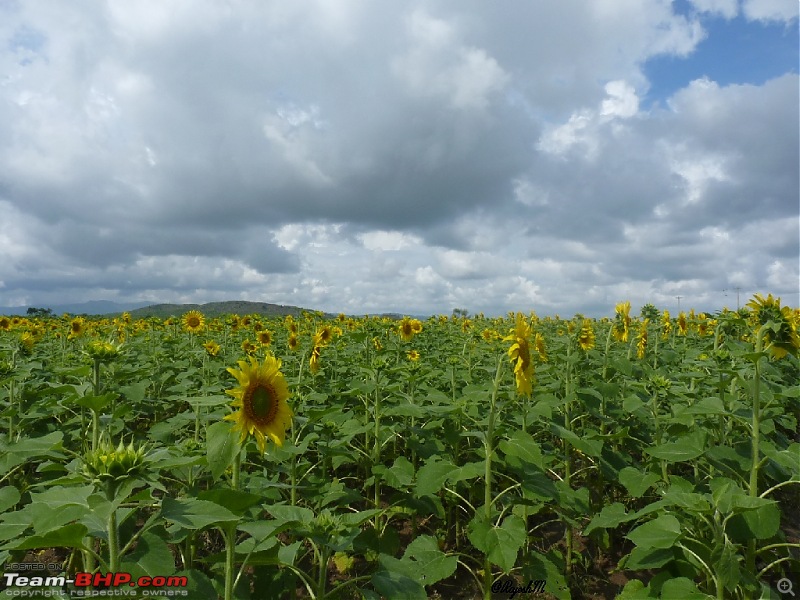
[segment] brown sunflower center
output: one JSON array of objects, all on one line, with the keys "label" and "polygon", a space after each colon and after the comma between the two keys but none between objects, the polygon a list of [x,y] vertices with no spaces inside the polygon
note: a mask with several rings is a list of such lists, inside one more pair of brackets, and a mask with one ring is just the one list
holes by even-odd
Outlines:
[{"label": "brown sunflower center", "polygon": [[200,323],[200,321],[198,317],[194,316],[190,316],[187,320],[187,325],[190,327],[194,328],[199,327]]},{"label": "brown sunflower center", "polygon": [[261,383],[251,387],[245,394],[243,405],[245,411],[248,418],[260,426],[267,425],[274,421],[278,407],[275,390],[269,385]]}]

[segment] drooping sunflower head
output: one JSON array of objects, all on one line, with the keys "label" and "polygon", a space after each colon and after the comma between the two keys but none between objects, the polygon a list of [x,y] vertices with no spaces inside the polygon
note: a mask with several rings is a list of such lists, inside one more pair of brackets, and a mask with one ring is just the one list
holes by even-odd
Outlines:
[{"label": "drooping sunflower head", "polygon": [[531,329],[523,315],[518,312],[515,317],[515,327],[504,340],[512,343],[508,351],[508,355],[514,368],[515,381],[518,394],[530,396],[532,392],[532,383],[534,367],[531,359],[530,348],[530,343]]},{"label": "drooping sunflower head", "polygon": [[325,325],[318,329],[317,335],[320,345],[327,345],[332,340],[333,336],[333,330],[330,325]]},{"label": "drooping sunflower head", "polygon": [[612,334],[615,340],[622,342],[628,342],[629,330],[631,319],[629,315],[631,306],[630,301],[626,301],[617,304],[615,308],[615,318],[613,324]]},{"label": "drooping sunflower head", "polygon": [[287,345],[290,351],[296,351],[299,345],[299,339],[295,333],[290,333],[287,340]]},{"label": "drooping sunflower head", "polygon": [[260,452],[265,452],[267,437],[279,446],[283,445],[286,429],[290,427],[293,414],[287,403],[289,391],[285,377],[280,370],[281,361],[268,354],[262,364],[254,357],[250,357],[249,362],[243,361],[238,362],[239,369],[231,368],[226,370],[238,380],[239,386],[225,391],[235,398],[231,405],[240,409],[224,418],[234,422],[234,430],[240,431],[242,443],[249,435],[254,435]]},{"label": "drooping sunflower head", "polygon": [[640,324],[639,330],[637,338],[637,358],[641,360],[645,357],[648,339],[648,334],[647,327],[649,323],[649,319],[645,318]]},{"label": "drooping sunflower head", "polygon": [[593,328],[591,319],[584,318],[582,322],[580,330],[578,331],[577,340],[578,345],[582,350],[587,351],[595,347],[595,334]]},{"label": "drooping sunflower head", "polygon": [[246,354],[250,356],[254,355],[258,348],[256,344],[252,341],[248,339],[242,340],[241,346],[242,350]]},{"label": "drooping sunflower head", "polygon": [[795,312],[789,306],[782,307],[780,298],[773,298],[772,293],[765,298],[760,294],[756,294],[746,306],[752,310],[751,317],[752,325],[760,329],[769,323],[774,324],[772,329],[764,329],[763,338],[767,343],[767,347],[774,358],[779,359],[791,354],[796,356],[800,347],[800,335],[798,335],[798,322]]},{"label": "drooping sunflower head", "polygon": [[216,357],[219,353],[221,348],[219,344],[212,340],[211,340],[203,344],[203,347],[206,351],[208,355],[212,357]]},{"label": "drooping sunflower head", "polygon": [[205,326],[205,319],[202,313],[196,310],[190,310],[183,315],[181,320],[184,330],[190,333],[197,333],[203,330]]}]

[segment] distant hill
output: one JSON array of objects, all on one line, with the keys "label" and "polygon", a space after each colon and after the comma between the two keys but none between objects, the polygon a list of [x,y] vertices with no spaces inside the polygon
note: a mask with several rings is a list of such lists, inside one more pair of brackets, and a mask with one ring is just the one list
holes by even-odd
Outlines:
[{"label": "distant hill", "polygon": [[[43,304],[37,305],[34,308],[50,309],[53,316],[59,316],[65,313],[76,315],[100,315],[120,313],[137,309],[147,306],[149,302],[136,302],[120,303],[112,301],[102,300],[79,303],[75,303],[55,305],[47,305]],[[16,306],[12,307],[0,307],[0,315],[26,315],[28,310],[32,306]]]},{"label": "distant hill", "polygon": [[261,302],[239,301],[224,301],[201,304],[157,304],[131,310],[130,313],[133,318],[157,317],[162,319],[172,316],[180,316],[189,310],[197,310],[209,317],[216,317],[221,315],[232,314],[244,315],[257,314],[267,316],[284,316],[288,315],[297,316],[308,310],[299,307],[287,305],[279,305]]}]

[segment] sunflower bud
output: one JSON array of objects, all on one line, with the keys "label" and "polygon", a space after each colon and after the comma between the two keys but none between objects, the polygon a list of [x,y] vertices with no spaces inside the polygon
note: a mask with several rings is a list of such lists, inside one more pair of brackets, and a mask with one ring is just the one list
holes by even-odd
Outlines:
[{"label": "sunflower bud", "polygon": [[135,447],[132,441],[126,447],[121,440],[116,449],[109,440],[102,440],[96,450],[87,452],[83,459],[83,467],[82,471],[85,477],[103,486],[109,501],[113,499],[116,491],[125,480],[138,477],[143,471],[146,451],[144,446]]},{"label": "sunflower bud", "polygon": [[100,362],[109,362],[117,357],[120,352],[120,346],[116,346],[109,342],[97,340],[92,340],[85,345],[84,353],[94,360]]}]

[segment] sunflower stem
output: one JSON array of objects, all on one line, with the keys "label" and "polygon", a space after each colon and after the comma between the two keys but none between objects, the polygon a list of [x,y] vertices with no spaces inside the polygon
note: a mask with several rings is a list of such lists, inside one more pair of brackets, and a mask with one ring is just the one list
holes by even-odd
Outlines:
[{"label": "sunflower stem", "polygon": [[120,561],[119,556],[118,528],[116,510],[113,506],[109,515],[107,525],[108,541],[109,563],[109,571],[115,573],[119,571]]},{"label": "sunflower stem", "polygon": [[[484,517],[487,523],[491,522],[493,514],[492,487],[492,461],[494,449],[493,439],[497,412],[497,398],[501,379],[503,362],[500,358],[493,383],[489,414],[486,433],[484,440],[485,452],[484,493]],[[493,582],[492,565],[489,558],[484,556],[484,574],[483,591],[485,600],[490,600],[492,593],[491,587]]]},{"label": "sunflower stem", "polygon": [[[225,575],[224,600],[233,600],[234,579],[236,571],[235,562],[236,522],[234,522],[226,525],[224,531],[226,550]],[[235,454],[232,470],[231,488],[235,491],[239,489],[242,450],[241,449]]]},{"label": "sunflower stem", "polygon": [[[767,325],[763,325],[758,331],[755,344],[754,371],[753,396],[751,435],[752,452],[751,457],[751,467],[749,481],[749,496],[754,498],[758,496],[758,476],[760,465],[760,391],[761,375],[760,362],[763,345],[763,337],[767,329]],[[753,572],[755,568],[756,540],[752,539],[748,541],[747,564],[749,571]]]},{"label": "sunflower stem", "polygon": [[[375,374],[375,385],[374,418],[374,434],[372,458],[372,464],[373,468],[379,464],[381,447],[380,438],[380,428],[381,424],[380,419],[381,400],[380,385],[380,369],[376,367]],[[380,479],[378,475],[374,475],[374,498],[375,508],[380,510]],[[375,528],[379,533],[381,529],[381,518],[379,512],[375,517]]]}]

